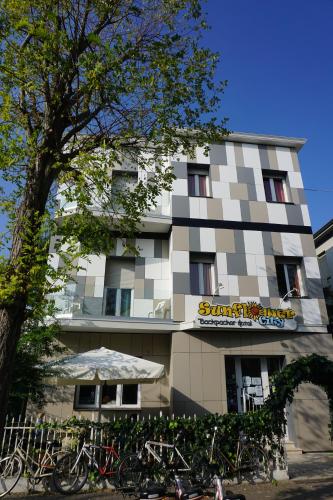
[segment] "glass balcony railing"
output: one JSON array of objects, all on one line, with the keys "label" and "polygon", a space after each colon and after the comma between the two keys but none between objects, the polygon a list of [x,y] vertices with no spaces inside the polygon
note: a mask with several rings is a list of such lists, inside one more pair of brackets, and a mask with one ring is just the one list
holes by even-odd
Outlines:
[{"label": "glass balcony railing", "polygon": [[143,310],[137,306],[135,309],[134,289],[105,287],[103,297],[81,296],[72,291],[53,295],[52,299],[54,300],[58,318],[68,318],[91,317],[99,318],[101,317],[110,318],[114,317],[121,318],[139,317],[144,318],[149,318],[170,319],[170,300],[152,301],[152,311]]}]

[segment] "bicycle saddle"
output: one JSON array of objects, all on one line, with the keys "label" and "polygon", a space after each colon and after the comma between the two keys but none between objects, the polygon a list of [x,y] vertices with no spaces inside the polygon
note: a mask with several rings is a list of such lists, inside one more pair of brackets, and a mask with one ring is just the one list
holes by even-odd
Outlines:
[{"label": "bicycle saddle", "polygon": [[160,485],[151,485],[141,490],[139,496],[140,500],[159,500],[165,497],[166,495],[166,490],[164,486]]}]

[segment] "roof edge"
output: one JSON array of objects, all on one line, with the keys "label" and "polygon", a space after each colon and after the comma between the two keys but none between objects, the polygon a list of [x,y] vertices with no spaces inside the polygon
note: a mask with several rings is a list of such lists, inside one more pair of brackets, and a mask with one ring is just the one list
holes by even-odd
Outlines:
[{"label": "roof edge", "polygon": [[229,141],[249,143],[280,146],[287,147],[291,147],[296,149],[296,151],[300,151],[300,150],[307,141],[307,138],[299,138],[283,136],[272,135],[252,133],[236,132],[232,132],[227,136],[226,135],[225,140]]},{"label": "roof edge", "polygon": [[330,219],[327,223],[314,233],[313,238],[314,238],[315,246],[316,248],[326,241],[332,236],[333,236],[333,219]]}]

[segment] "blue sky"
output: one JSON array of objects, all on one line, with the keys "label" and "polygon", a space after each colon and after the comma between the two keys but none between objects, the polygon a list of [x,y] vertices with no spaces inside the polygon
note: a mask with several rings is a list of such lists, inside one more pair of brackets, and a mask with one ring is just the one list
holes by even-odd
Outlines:
[{"label": "blue sky", "polygon": [[[314,232],[333,217],[332,203],[333,191],[332,157],[333,141],[332,123],[333,117],[333,66],[332,59],[333,37],[333,0],[278,0],[208,0],[205,6],[212,29],[205,35],[204,42],[214,50],[221,53],[222,59],[218,72],[220,79],[229,79],[220,116],[229,116],[229,129],[234,131],[251,132],[303,137],[309,139],[299,155]],[[0,226],[4,223],[0,217]]]},{"label": "blue sky", "polygon": [[[307,138],[308,142],[300,153],[301,168],[314,232],[333,217],[333,162],[332,158],[333,142],[332,122],[333,118],[333,29],[333,0],[281,0],[277,1],[267,0],[207,0],[205,8],[211,28],[204,40],[212,49],[221,53],[222,59],[219,70],[220,77],[229,81],[220,115],[229,117],[229,129],[235,131],[273,134]],[[308,191],[308,189],[319,189],[331,191]]]}]

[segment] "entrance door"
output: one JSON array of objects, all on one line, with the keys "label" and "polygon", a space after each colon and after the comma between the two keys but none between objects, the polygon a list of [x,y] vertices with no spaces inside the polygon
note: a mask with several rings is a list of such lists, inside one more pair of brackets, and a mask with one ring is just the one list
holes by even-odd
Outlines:
[{"label": "entrance door", "polygon": [[226,358],[226,373],[228,401],[228,411],[236,411],[240,413],[255,410],[263,404],[265,399],[270,394],[269,380],[270,364],[271,358],[261,357],[250,357],[236,356]]}]

